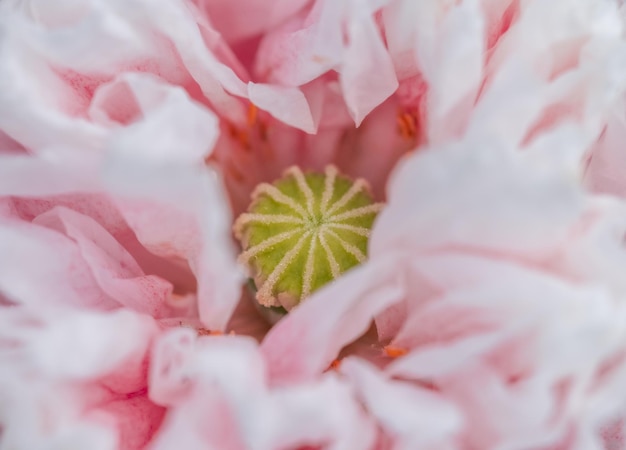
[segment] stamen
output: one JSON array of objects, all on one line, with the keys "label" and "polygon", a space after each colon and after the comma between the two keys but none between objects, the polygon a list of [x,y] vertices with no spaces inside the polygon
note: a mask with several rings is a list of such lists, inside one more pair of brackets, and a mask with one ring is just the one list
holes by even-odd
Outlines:
[{"label": "stamen", "polygon": [[247,115],[247,120],[248,126],[252,126],[256,123],[258,115],[258,109],[255,104],[250,104],[248,108]]},{"label": "stamen", "polygon": [[333,370],[337,370],[340,368],[341,364],[341,359],[336,359],[334,360],[333,360],[327,369],[327,371]]},{"label": "stamen", "polygon": [[393,358],[397,358],[406,355],[408,352],[408,350],[404,348],[391,346],[387,346],[383,348],[385,355]]},{"label": "stamen", "polygon": [[220,336],[224,334],[222,331],[216,330],[211,330],[201,327],[196,329],[195,329],[198,336]]},{"label": "stamen", "polygon": [[416,138],[418,130],[417,117],[413,114],[409,112],[404,112],[400,111],[397,116],[397,121],[399,134],[404,138],[408,140],[412,140]]}]

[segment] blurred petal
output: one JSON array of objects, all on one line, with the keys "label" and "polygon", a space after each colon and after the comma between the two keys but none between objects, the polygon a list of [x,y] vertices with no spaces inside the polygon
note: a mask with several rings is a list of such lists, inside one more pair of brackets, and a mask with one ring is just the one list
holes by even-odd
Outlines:
[{"label": "blurred petal", "polygon": [[402,277],[387,260],[381,258],[375,262],[367,263],[352,270],[335,282],[321,289],[292,311],[269,332],[262,343],[262,351],[267,359],[272,382],[279,384],[307,380],[325,370],[343,347],[365,333],[374,316],[401,299],[403,293],[396,277]]},{"label": "blurred petal", "polygon": [[432,448],[436,446],[453,445],[451,437],[459,431],[462,417],[452,404],[448,403],[437,394],[426,389],[403,382],[386,379],[385,375],[378,372],[371,366],[354,358],[343,360],[341,366],[341,373],[346,374],[356,386],[357,392],[372,415],[378,420],[389,435],[393,437],[395,442],[394,449]]},{"label": "blurred petal", "polygon": [[[141,390],[146,386],[146,356],[152,340],[159,331],[151,318],[124,311],[106,314],[74,311],[67,309],[45,309],[5,308],[0,313],[0,358],[3,368],[0,378],[0,396],[3,400],[0,415],[3,420],[3,444],[19,447],[49,449],[66,448],[131,449],[148,441],[159,424],[163,413],[163,409],[142,398]],[[142,423],[134,422],[139,417]]]}]

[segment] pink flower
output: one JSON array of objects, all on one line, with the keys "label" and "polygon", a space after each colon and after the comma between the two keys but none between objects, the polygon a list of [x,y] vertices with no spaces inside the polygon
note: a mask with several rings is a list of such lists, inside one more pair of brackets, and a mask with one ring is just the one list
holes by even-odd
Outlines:
[{"label": "pink flower", "polygon": [[[622,381],[626,368],[625,251],[626,213],[622,200],[601,193],[624,195],[620,164],[626,52],[621,2],[610,0],[354,1],[82,0],[58,2],[6,0],[0,4],[0,344],[0,440],[9,447],[38,448],[394,449],[622,449],[626,396]],[[319,171],[329,164],[369,182],[376,200],[388,202],[371,231],[368,261],[313,294],[273,327],[259,316],[244,285],[245,269],[236,263],[237,247],[231,235],[232,219],[247,207],[252,189],[279,176],[288,165]]]}]

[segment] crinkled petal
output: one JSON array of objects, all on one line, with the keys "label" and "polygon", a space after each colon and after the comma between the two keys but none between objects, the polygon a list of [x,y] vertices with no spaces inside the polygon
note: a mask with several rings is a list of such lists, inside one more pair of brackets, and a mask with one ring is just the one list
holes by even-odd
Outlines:
[{"label": "crinkled petal", "polygon": [[400,276],[384,258],[379,259],[355,268],[340,279],[317,292],[292,311],[269,332],[262,343],[262,351],[267,359],[272,381],[276,383],[294,382],[310,379],[327,368],[343,347],[364,333],[375,315],[401,299],[403,292],[396,277]]},{"label": "crinkled petal", "polygon": [[[159,424],[164,410],[145,399],[146,359],[151,342],[159,331],[153,318],[126,311],[103,314],[62,308],[43,308],[33,309],[17,307],[1,309],[0,356],[3,368],[0,378],[1,415],[3,424],[3,444],[24,448],[75,448],[120,449],[129,450],[148,441]],[[131,426],[139,418],[142,422]]]},{"label": "crinkled petal", "polygon": [[[211,337],[195,339],[188,330],[175,330],[164,336],[156,346],[155,363],[151,372],[151,397],[173,405],[154,443],[154,448],[165,449],[182,442],[186,448],[253,449],[265,450],[323,445],[335,450],[346,450],[356,448],[370,449],[376,436],[373,423],[362,410],[353,395],[351,387],[332,374],[311,383],[273,389],[267,385],[267,366],[264,356],[252,340],[239,337]],[[326,409],[331,402],[334,408]]]},{"label": "crinkled petal", "polygon": [[371,366],[355,358],[350,358],[342,361],[340,369],[342,374],[347,375],[355,385],[356,390],[369,411],[380,423],[395,442],[393,449],[399,450],[452,445],[453,437],[461,428],[462,418],[455,406],[436,393],[419,386],[415,386],[405,382],[390,380]]},{"label": "crinkled petal", "polygon": [[101,289],[110,297],[117,300],[123,305],[137,311],[146,313],[156,317],[163,315],[167,300],[172,292],[172,285],[165,280],[154,276],[146,276],[133,258],[111,235],[92,219],[66,208],[55,208],[35,218],[34,223],[57,230],[65,234],[76,242],[83,258],[90,268]]}]

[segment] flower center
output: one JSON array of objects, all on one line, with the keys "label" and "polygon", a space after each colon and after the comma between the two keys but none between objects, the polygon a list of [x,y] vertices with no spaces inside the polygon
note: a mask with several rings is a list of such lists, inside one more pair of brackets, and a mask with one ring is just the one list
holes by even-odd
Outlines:
[{"label": "flower center", "polygon": [[334,166],[328,166],[323,174],[314,172],[303,173],[298,167],[290,167],[283,176],[272,184],[262,183],[252,193],[252,202],[247,211],[239,216],[234,225],[235,236],[241,243],[243,251],[239,258],[249,269],[258,289],[256,297],[261,305],[269,307],[283,307],[288,310],[319,288],[366,259],[368,239],[373,222],[383,204],[373,202],[367,183],[361,179],[353,180],[339,173]]}]

